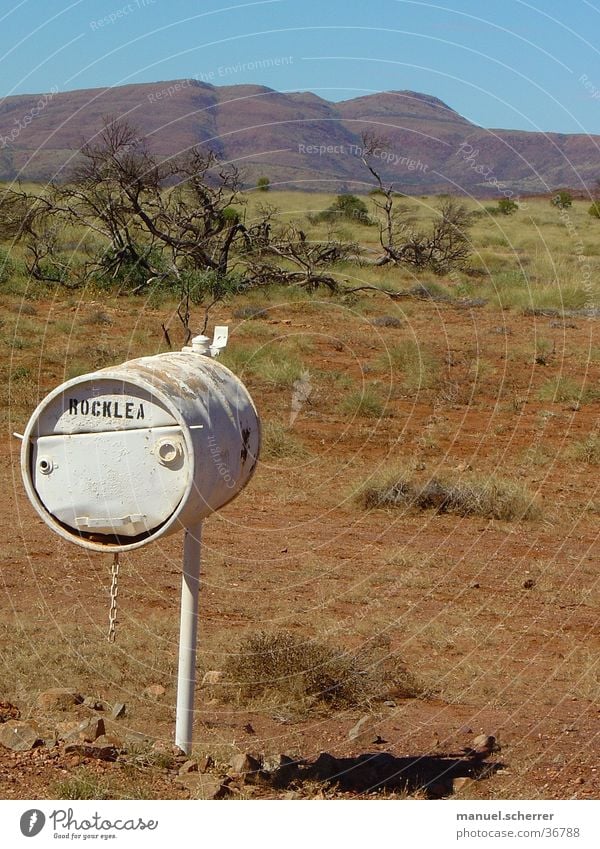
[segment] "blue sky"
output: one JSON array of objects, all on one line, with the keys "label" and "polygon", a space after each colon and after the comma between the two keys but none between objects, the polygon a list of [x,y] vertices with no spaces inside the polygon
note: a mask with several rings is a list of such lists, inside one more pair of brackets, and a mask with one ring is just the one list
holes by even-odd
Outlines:
[{"label": "blue sky", "polygon": [[564,132],[600,133],[600,0],[490,0],[463,0],[428,2],[417,0],[328,0],[264,0],[252,3],[193,2],[181,0],[0,0],[1,95],[106,86],[193,77],[218,84],[256,83],[280,90],[309,90],[334,101],[383,90],[410,89],[437,96],[466,117],[481,126]]}]

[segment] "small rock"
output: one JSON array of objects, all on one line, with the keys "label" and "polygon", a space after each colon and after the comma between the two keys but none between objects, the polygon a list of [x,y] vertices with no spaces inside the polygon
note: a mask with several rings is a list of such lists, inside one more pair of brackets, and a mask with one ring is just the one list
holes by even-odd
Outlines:
[{"label": "small rock", "polygon": [[193,760],[187,760],[179,769],[178,774],[181,775],[186,775],[186,774],[198,772],[198,763]]},{"label": "small rock", "polygon": [[85,758],[90,758],[105,761],[116,761],[119,753],[116,747],[109,745],[104,745],[77,743],[70,743],[65,748],[65,754],[79,755]]},{"label": "small rock", "polygon": [[365,715],[348,731],[348,738],[355,742],[367,745],[374,743],[380,743],[385,742],[373,728],[374,717],[369,715]]},{"label": "small rock", "polygon": [[349,730],[348,735],[348,739],[354,740],[358,738],[366,731],[365,726],[371,718],[368,714],[359,719],[357,723]]},{"label": "small rock", "polygon": [[96,746],[111,746],[118,749],[122,749],[124,746],[123,742],[120,738],[115,736],[111,734],[105,734],[100,736],[94,741]]},{"label": "small rock", "polygon": [[148,746],[153,743],[152,739],[147,735],[140,732],[131,731],[125,735],[125,741],[127,745],[138,746]]},{"label": "small rock", "polygon": [[215,685],[221,682],[223,678],[223,671],[211,670],[205,673],[202,680],[202,686]]},{"label": "small rock", "polygon": [[0,723],[4,723],[10,720],[20,720],[20,712],[18,708],[14,705],[9,702],[0,701]]},{"label": "small rock", "polygon": [[175,779],[177,784],[187,789],[190,793],[191,798],[205,800],[210,800],[220,798],[224,793],[224,787],[222,779],[216,777],[204,775],[200,773],[190,773]]},{"label": "small rock", "polygon": [[121,718],[125,716],[126,712],[126,705],[123,703],[115,703],[111,712],[111,716],[115,719]]},{"label": "small rock", "polygon": [[28,751],[32,749],[41,742],[38,730],[30,723],[17,720],[8,720],[0,726],[0,744],[15,752],[21,752]]},{"label": "small rock", "polygon": [[465,461],[461,461],[456,465],[455,469],[460,472],[471,471],[473,467],[469,463]]},{"label": "small rock", "polygon": [[83,702],[83,706],[95,711],[104,711],[105,707],[103,703],[93,697],[88,696],[84,698]]},{"label": "small rock", "polygon": [[188,756],[177,746],[169,741],[161,740],[156,740],[152,746],[152,751],[180,760],[188,760]]},{"label": "small rock", "polygon": [[57,723],[54,730],[56,740],[64,740],[76,730],[81,723],[75,719]]},{"label": "small rock", "polygon": [[142,691],[142,695],[152,698],[158,698],[164,695],[166,691],[165,687],[159,684],[154,684],[147,687]]},{"label": "small rock", "polygon": [[453,779],[452,786],[454,794],[462,790],[467,789],[471,786],[475,784],[474,780],[468,777],[458,777]]},{"label": "small rock", "polygon": [[384,706],[388,707],[393,708],[397,706],[397,704],[395,701],[391,700],[387,700],[383,702]]},{"label": "small rock", "polygon": [[472,733],[472,729],[471,727],[467,725],[463,725],[458,729],[458,733],[465,734],[470,734]]},{"label": "small rock", "polygon": [[535,580],[530,578],[523,581],[522,585],[524,589],[530,589],[534,587],[535,585]]},{"label": "small rock", "polygon": [[256,771],[262,768],[262,762],[256,755],[248,753],[240,753],[233,757],[230,762],[230,767],[232,772],[238,774],[243,774],[249,772]]},{"label": "small rock", "polygon": [[500,750],[500,747],[496,739],[493,735],[488,735],[482,734],[475,737],[472,742],[472,745],[464,749],[465,754],[482,758],[486,757],[492,753]]},{"label": "small rock", "polygon": [[384,327],[399,328],[403,326],[403,323],[397,316],[384,315],[373,318],[370,323],[372,326],[379,327]]},{"label": "small rock", "polygon": [[199,772],[205,773],[211,770],[215,765],[214,759],[208,754],[199,765]]},{"label": "small rock", "polygon": [[243,778],[244,783],[253,784],[259,783],[266,777],[262,770],[262,762],[254,754],[246,754],[240,754],[233,757],[230,763],[231,768],[229,772],[231,776],[239,776]]},{"label": "small rock", "polygon": [[73,689],[65,688],[53,688],[39,694],[37,701],[37,706],[44,711],[66,711],[77,705],[82,704],[84,700],[82,695]]},{"label": "small rock", "polygon": [[73,727],[67,728],[63,728],[61,733],[59,733],[59,738],[69,742],[87,742],[92,743],[99,737],[105,735],[105,728],[104,719],[93,717],[88,720],[75,724],[67,723],[61,723],[62,726],[69,725]]},{"label": "small rock", "polygon": [[470,588],[474,589],[478,589],[481,586],[479,582],[473,582],[470,584]]}]

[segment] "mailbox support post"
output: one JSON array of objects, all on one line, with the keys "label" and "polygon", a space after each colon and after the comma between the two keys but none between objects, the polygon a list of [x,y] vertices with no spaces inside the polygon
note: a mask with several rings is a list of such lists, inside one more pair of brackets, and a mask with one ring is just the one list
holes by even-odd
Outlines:
[{"label": "mailbox support post", "polygon": [[202,522],[198,523],[185,530],[180,623],[180,633],[176,720],[176,745],[188,755],[191,751],[193,728],[197,633],[198,627],[198,607],[200,576],[201,542]]}]

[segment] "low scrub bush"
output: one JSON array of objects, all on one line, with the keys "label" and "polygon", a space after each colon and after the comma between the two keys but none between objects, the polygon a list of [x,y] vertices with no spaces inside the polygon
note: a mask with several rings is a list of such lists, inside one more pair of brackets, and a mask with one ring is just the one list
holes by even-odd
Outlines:
[{"label": "low scrub bush", "polygon": [[326,209],[319,213],[309,216],[310,223],[331,222],[344,220],[371,226],[373,223],[369,216],[367,206],[361,199],[354,195],[349,194],[337,195],[334,202]]},{"label": "low scrub bush", "polygon": [[237,653],[230,656],[225,666],[226,678],[242,699],[266,697],[298,704],[321,703],[340,708],[361,705],[368,701],[387,697],[392,689],[398,696],[411,697],[423,696],[423,691],[403,665],[397,661],[394,671],[344,650],[286,632],[260,632],[241,645]]}]

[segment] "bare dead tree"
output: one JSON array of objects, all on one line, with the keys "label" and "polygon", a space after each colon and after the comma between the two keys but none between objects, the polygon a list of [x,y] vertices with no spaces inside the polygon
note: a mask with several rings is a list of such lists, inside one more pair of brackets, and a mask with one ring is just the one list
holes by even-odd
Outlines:
[{"label": "bare dead tree", "polygon": [[408,204],[398,204],[394,185],[384,181],[375,163],[375,158],[390,147],[388,140],[372,133],[365,133],[362,137],[362,149],[361,160],[376,181],[378,194],[373,196],[373,202],[379,213],[379,240],[384,253],[374,264],[410,265],[419,269],[429,269],[441,275],[449,270],[464,267],[470,254],[470,241],[467,233],[474,217],[463,204],[452,198],[444,199],[440,204],[430,231],[425,233],[417,229],[415,219]]},{"label": "bare dead tree", "polygon": [[340,242],[331,236],[324,241],[311,241],[303,230],[297,224],[287,224],[274,233],[268,245],[255,256],[248,260],[250,276],[255,282],[264,285],[268,283],[298,286],[313,291],[323,286],[333,293],[339,292],[340,284],[329,270],[334,264],[351,258],[357,254],[358,248],[357,244]]},{"label": "bare dead tree", "polygon": [[[221,165],[212,151],[195,148],[186,154],[163,161],[151,154],[135,129],[123,121],[108,119],[96,142],[82,146],[81,159],[68,184],[56,188],[56,201],[73,223],[81,224],[105,239],[111,252],[111,260],[116,270],[124,263],[136,263],[151,277],[166,269],[178,279],[183,268],[212,270],[221,275],[227,274],[233,243],[245,229],[235,208],[243,203],[239,175],[234,167]],[[157,253],[163,260],[162,270],[150,258]]]},{"label": "bare dead tree", "polygon": [[0,197],[0,238],[22,243],[25,250],[25,263],[28,274],[38,281],[57,283],[64,283],[67,279],[69,271],[69,263],[65,260],[61,250],[61,235],[64,222],[58,214],[50,194],[37,195],[26,192],[20,188],[8,189]]}]

